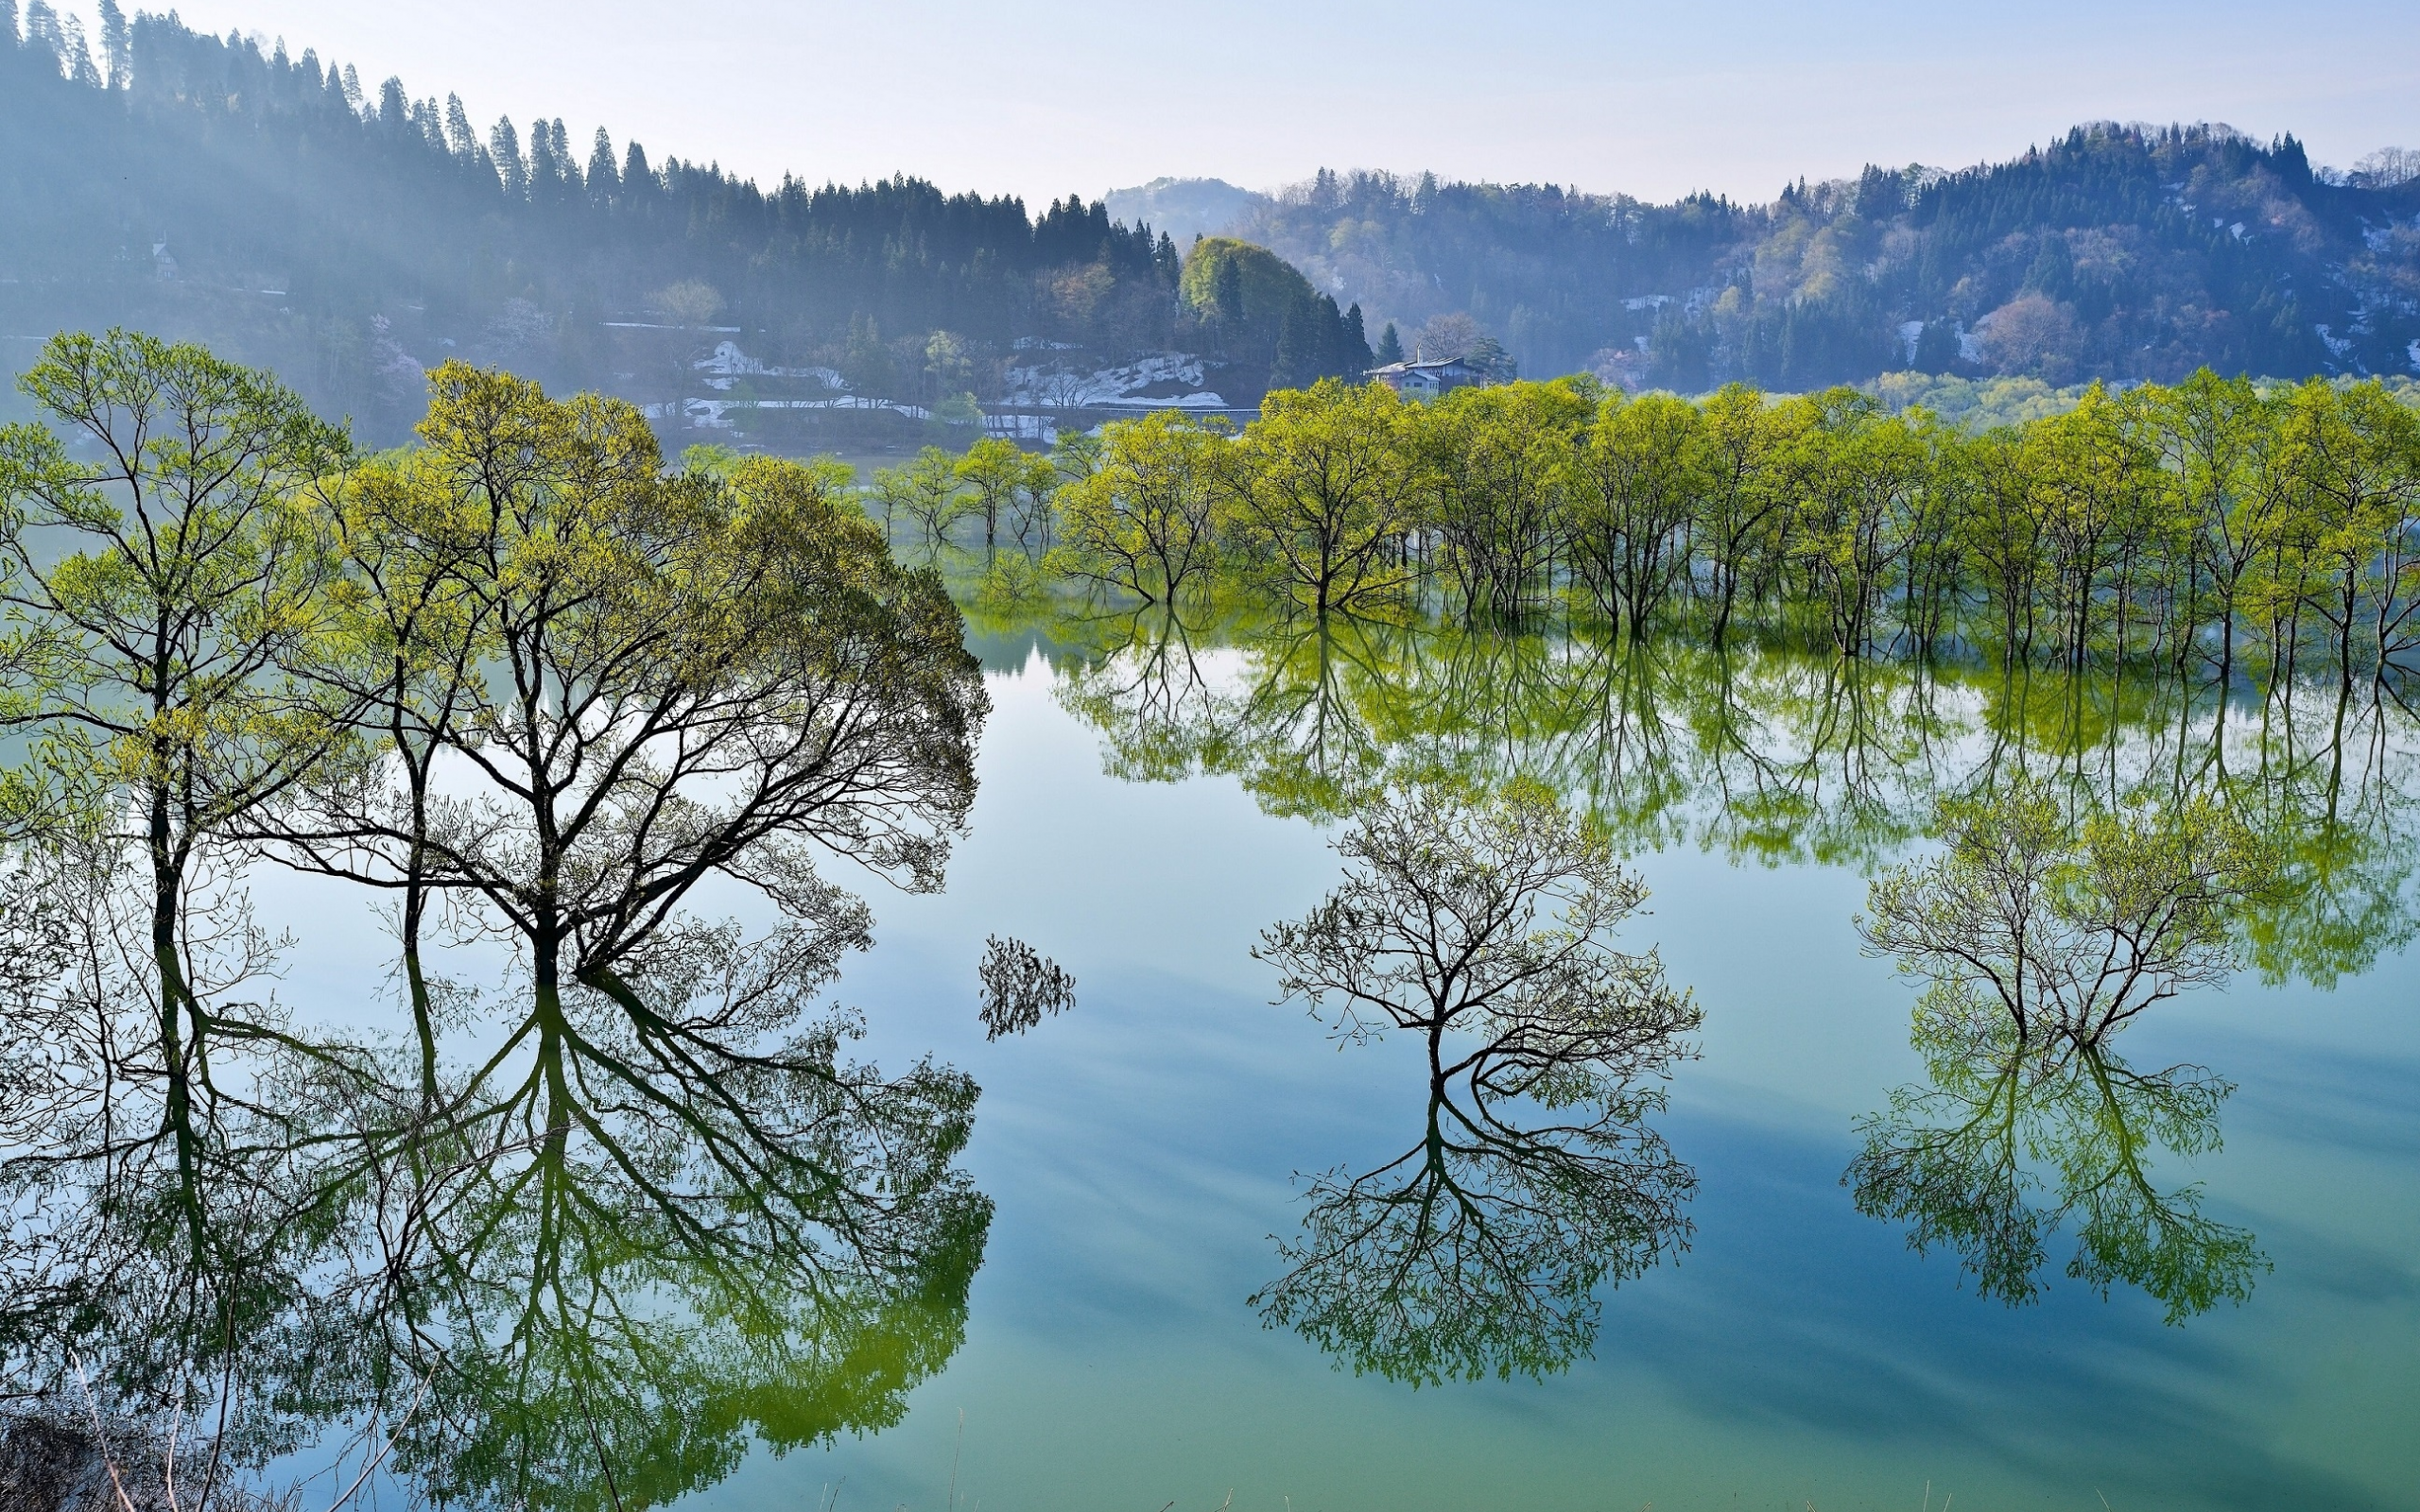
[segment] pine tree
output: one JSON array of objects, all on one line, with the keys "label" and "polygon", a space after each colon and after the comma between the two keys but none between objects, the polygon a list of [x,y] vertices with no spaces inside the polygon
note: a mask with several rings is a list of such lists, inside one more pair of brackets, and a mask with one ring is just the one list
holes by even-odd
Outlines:
[{"label": "pine tree", "polygon": [[102,84],[101,77],[94,62],[86,39],[81,19],[72,13],[65,17],[61,29],[62,52],[69,77],[77,85],[98,89]]},{"label": "pine tree", "polygon": [[1404,360],[1404,352],[1395,324],[1391,321],[1384,327],[1374,355],[1374,366],[1385,367],[1400,363]]},{"label": "pine tree", "polygon": [[1290,304],[1281,318],[1270,382],[1273,388],[1295,388],[1307,387],[1321,376],[1323,357],[1329,345],[1319,297]]},{"label": "pine tree", "polygon": [[552,122],[549,129],[550,146],[555,162],[556,171],[569,198],[577,198],[582,187],[582,179],[578,160],[573,156],[564,122],[559,117]]},{"label": "pine tree", "polygon": [[1355,301],[1346,312],[1340,325],[1336,370],[1348,381],[1358,382],[1374,365],[1373,354],[1366,337],[1363,314],[1358,303]]},{"label": "pine tree", "polygon": [[[102,45],[110,87],[121,90],[129,88],[131,77],[131,51],[130,27],[122,9],[115,0],[100,0],[97,11],[100,23]],[[8,0],[9,21],[13,22],[13,0]]]},{"label": "pine tree", "polygon": [[60,66],[60,27],[56,12],[46,0],[30,0],[25,10],[24,43],[27,50],[36,54],[38,62],[46,62],[49,69],[56,74]]},{"label": "pine tree", "polygon": [[561,179],[560,167],[547,120],[541,115],[532,123],[527,143],[527,192],[532,202],[551,205],[557,200]]},{"label": "pine tree", "polygon": [[606,129],[600,125],[596,131],[593,147],[586,170],[586,185],[591,201],[601,208],[620,198],[621,185],[614,164],[612,144]]},{"label": "pine tree", "polygon": [[377,121],[390,139],[402,136],[409,119],[409,108],[400,77],[390,76],[381,86],[377,114]]},{"label": "pine tree", "polygon": [[1241,333],[1245,316],[1240,266],[1233,257],[1221,259],[1213,276],[1213,308],[1224,333],[1231,336]]},{"label": "pine tree", "polygon": [[448,150],[458,161],[468,163],[476,158],[477,141],[468,120],[466,111],[458,94],[448,94],[445,110],[445,133]]},{"label": "pine tree", "polygon": [[491,132],[490,148],[500,177],[501,185],[508,199],[519,200],[528,194],[528,175],[523,161],[517,130],[509,117],[500,117]]},{"label": "pine tree", "polygon": [[628,145],[620,176],[625,203],[636,203],[657,188],[655,176],[642,146],[635,139]]},{"label": "pine tree", "polygon": [[0,0],[0,45],[12,50],[20,44],[19,17],[17,0]]}]

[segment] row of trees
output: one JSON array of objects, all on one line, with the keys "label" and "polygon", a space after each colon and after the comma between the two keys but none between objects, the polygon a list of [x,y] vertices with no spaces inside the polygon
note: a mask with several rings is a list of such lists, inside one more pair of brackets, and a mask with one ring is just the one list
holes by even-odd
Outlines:
[{"label": "row of trees", "polygon": [[2276,677],[2324,658],[2348,685],[2360,667],[2382,674],[2420,640],[2420,415],[2377,384],[2259,387],[2203,373],[2179,386],[2088,392],[2073,412],[1973,436],[1916,411],[1895,416],[1848,388],[1780,400],[1736,385],[1699,401],[1609,391],[1583,378],[1459,390],[1433,404],[1406,403],[1383,387],[1331,384],[1274,395],[1239,436],[1168,414],[1117,424],[1063,461],[1072,478],[1057,497],[1060,569],[1156,603],[1178,603],[1229,582],[1289,594],[1315,611],[1382,611],[1432,597],[1469,621],[1519,622],[1560,608],[1634,637],[1682,626],[1720,643],[1746,628],[1818,638],[1847,656],[1987,648],[2007,663],[2157,661],[2230,677],[2247,653]]}]

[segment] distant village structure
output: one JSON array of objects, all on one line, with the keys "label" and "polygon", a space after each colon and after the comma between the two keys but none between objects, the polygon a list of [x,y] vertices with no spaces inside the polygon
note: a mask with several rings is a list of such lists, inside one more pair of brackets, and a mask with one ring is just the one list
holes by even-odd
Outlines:
[{"label": "distant village structure", "polygon": [[1485,386],[1489,381],[1488,373],[1461,358],[1436,361],[1403,361],[1369,369],[1365,375],[1370,381],[1381,384],[1407,397],[1427,399],[1462,387]]}]

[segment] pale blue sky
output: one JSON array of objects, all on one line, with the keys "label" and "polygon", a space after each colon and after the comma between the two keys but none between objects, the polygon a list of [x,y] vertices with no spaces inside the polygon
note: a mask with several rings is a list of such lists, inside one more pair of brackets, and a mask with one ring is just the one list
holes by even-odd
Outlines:
[{"label": "pale blue sky", "polygon": [[416,96],[458,91],[477,121],[562,114],[582,143],[600,123],[655,153],[713,158],[755,176],[854,180],[903,169],[959,187],[1046,198],[1074,189],[1090,195],[1168,173],[1273,187],[1324,165],[1434,169],[1450,176],[1562,182],[1661,199],[1703,186],[1761,202],[1789,178],[1848,175],[1867,161],[1956,165],[2011,155],[2083,119],[2222,120],[2262,137],[2290,130],[2339,166],[2387,144],[2420,146],[2420,4],[2411,0],[2161,3],[2037,1],[2020,6],[1732,0],[1727,5],[1355,2],[971,4],[951,0],[180,0],[189,24],[262,32],[356,64],[370,82],[399,73]]}]

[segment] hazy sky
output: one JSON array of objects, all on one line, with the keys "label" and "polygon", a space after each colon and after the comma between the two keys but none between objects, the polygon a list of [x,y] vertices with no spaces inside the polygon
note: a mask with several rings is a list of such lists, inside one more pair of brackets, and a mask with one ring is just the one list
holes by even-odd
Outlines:
[{"label": "hazy sky", "polygon": [[1444,176],[1570,183],[1663,199],[1702,187],[1761,202],[1790,178],[1850,175],[1867,161],[1957,165],[2011,155],[2082,120],[2225,121],[2258,136],[2295,132],[2319,162],[2345,165],[2380,145],[2420,145],[2420,4],[2412,0],[1950,3],[1730,0],[1720,5],[1522,0],[1169,4],[895,0],[179,0],[190,25],[261,33],[357,65],[367,84],[399,74],[415,96],[458,92],[482,129],[499,114],[562,116],[582,145],[599,123],[662,155],[712,159],[756,177],[854,180],[906,169],[954,190],[1089,196],[1162,175],[1213,176],[1258,188],[1306,178],[1317,166],[1435,169]]}]

